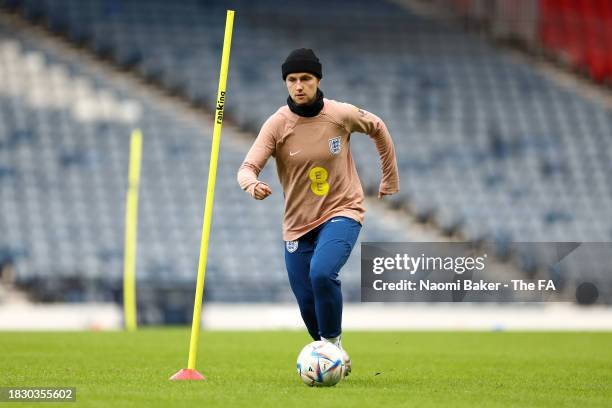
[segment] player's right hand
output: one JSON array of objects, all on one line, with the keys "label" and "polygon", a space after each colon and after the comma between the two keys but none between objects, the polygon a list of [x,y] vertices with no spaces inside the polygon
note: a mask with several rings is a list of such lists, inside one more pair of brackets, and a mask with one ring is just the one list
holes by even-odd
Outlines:
[{"label": "player's right hand", "polygon": [[262,200],[266,198],[268,196],[272,194],[272,191],[270,187],[264,182],[258,182],[254,189],[253,195],[253,199],[254,198],[258,200]]}]

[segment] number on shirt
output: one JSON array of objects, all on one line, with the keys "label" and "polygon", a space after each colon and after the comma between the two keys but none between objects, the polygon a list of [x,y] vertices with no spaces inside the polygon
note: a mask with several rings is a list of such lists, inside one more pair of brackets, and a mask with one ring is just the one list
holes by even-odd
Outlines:
[{"label": "number on shirt", "polygon": [[324,196],[328,193],[329,189],[329,185],[327,182],[328,177],[328,173],[326,169],[322,167],[313,167],[309,173],[309,177],[311,181],[311,185],[310,187],[314,194],[320,196]]}]

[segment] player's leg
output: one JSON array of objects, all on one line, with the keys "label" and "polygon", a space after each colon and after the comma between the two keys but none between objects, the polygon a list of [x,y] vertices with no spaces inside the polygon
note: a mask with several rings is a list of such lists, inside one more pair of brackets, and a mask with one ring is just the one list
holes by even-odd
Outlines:
[{"label": "player's leg", "polygon": [[[310,276],[312,283],[315,300],[315,307],[321,338],[331,341],[342,348],[340,340],[342,313],[342,296],[339,275],[340,270],[346,262],[356,242],[362,225],[355,220],[345,217],[334,217],[325,223],[319,232],[315,245],[315,250],[310,265]],[[350,360],[346,354],[345,362],[347,366],[347,373],[351,369]]]},{"label": "player's leg", "polygon": [[314,252],[314,241],[315,233],[312,232],[302,237],[298,240],[285,243],[285,262],[291,288],[297,300],[301,315],[309,333],[314,340],[320,339],[315,308],[315,304],[311,281],[309,275],[311,259]]},{"label": "player's leg", "polygon": [[317,317],[321,337],[328,339],[338,337],[341,333],[342,301],[341,285],[339,277],[339,271],[347,260],[357,239],[361,226],[357,221],[346,217],[334,217],[325,223],[320,230],[315,245],[314,254],[310,263],[310,276],[314,293]]}]

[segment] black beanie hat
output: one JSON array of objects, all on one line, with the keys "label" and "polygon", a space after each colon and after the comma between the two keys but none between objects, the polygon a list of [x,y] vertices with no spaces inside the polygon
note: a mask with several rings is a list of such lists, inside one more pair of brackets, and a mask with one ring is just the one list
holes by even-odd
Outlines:
[{"label": "black beanie hat", "polygon": [[302,72],[306,72],[311,73],[321,80],[322,76],[322,65],[317,57],[311,49],[301,48],[292,51],[282,65],[282,76],[284,81],[289,73]]}]

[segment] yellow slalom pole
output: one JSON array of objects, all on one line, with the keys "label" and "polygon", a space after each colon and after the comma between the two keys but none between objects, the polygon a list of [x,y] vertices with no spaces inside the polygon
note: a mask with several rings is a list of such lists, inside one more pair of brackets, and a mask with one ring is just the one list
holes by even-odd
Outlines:
[{"label": "yellow slalom pole", "polygon": [[199,259],[193,317],[187,370],[181,370],[170,379],[205,379],[202,375],[195,370],[200,327],[202,300],[204,288],[205,275],[214,196],[219,148],[225,101],[231,43],[233,28],[234,10],[227,10],[223,48],[214,125],[207,189]]},{"label": "yellow slalom pole", "polygon": [[136,308],[135,275],[137,237],[138,205],[139,188],[141,161],[142,143],[142,134],[140,129],[134,129],[131,135],[128,186],[126,208],[124,262],[124,314],[125,328],[129,331],[133,331],[137,329]]}]

